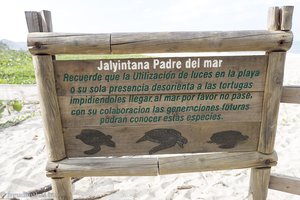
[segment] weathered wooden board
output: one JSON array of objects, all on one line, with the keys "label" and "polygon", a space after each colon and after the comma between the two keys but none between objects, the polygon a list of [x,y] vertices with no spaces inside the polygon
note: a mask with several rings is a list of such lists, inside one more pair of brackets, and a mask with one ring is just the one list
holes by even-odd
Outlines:
[{"label": "weathered wooden board", "polygon": [[163,53],[186,52],[215,52],[220,51],[224,52],[229,51],[286,51],[291,47],[293,36],[292,32],[280,31],[251,30],[247,31],[218,31],[196,32],[155,32],[133,33],[92,34],[72,33],[30,33],[27,38],[29,51],[33,54],[96,54],[111,53],[115,54],[146,53]]},{"label": "weathered wooden board", "polygon": [[60,112],[57,97],[55,85],[54,70],[51,56],[47,55],[42,56],[33,56],[33,61],[35,68],[35,74],[37,78],[37,82],[41,104],[42,115],[45,133],[45,139],[48,150],[48,155],[49,159],[53,161],[58,160],[65,158],[65,149],[64,145],[62,128]]},{"label": "weathered wooden board", "polygon": [[225,152],[248,151],[256,151],[258,143],[260,124],[259,122],[237,123],[200,123],[192,125],[188,124],[159,125],[143,126],[95,127],[89,127],[87,122],[87,127],[77,128],[64,128],[64,135],[67,157],[110,156],[141,155],[154,154],[177,153],[212,152]]},{"label": "weathered wooden board", "polygon": [[158,157],[143,157],[115,157],[111,158],[107,157],[87,158],[75,158],[65,159],[61,161],[57,162],[48,162],[46,168],[48,177],[74,177],[97,176],[154,176],[158,175]]},{"label": "weathered wooden board", "polygon": [[[215,122],[261,122],[263,92],[247,92],[245,93],[209,93],[187,94],[142,95],[98,96],[91,96],[87,97],[79,96],[59,96],[59,102],[63,127],[104,126],[125,126],[146,125],[150,126],[156,124],[175,124],[179,123],[186,124],[190,123]],[[238,99],[242,95],[244,99]],[[206,97],[211,99],[206,99]]]},{"label": "weathered wooden board", "polygon": [[237,169],[255,167],[268,167],[276,165],[277,157],[276,152],[267,155],[256,152],[235,152],[233,153],[212,153],[204,154],[198,153],[185,155],[155,156],[146,156],[114,157],[80,158],[73,158],[67,159],[57,162],[48,162],[46,170],[47,170],[47,177],[72,177],[95,176],[148,176],[163,175],[177,173],[200,172],[204,171],[219,170]]},{"label": "weathered wooden board", "polygon": [[281,9],[281,25],[280,29],[286,31],[288,31],[292,29],[292,20],[294,8],[294,6],[283,6]]},{"label": "weathered wooden board", "polygon": [[[192,57],[170,58],[155,58],[79,61],[54,61],[57,90],[63,125],[66,148],[69,157],[142,155],[147,154],[234,151],[253,151],[257,149],[260,124],[262,113],[263,92],[266,73],[267,56],[240,56],[236,57]],[[162,73],[153,79],[146,75],[136,75],[136,73]],[[178,85],[173,89],[152,89],[158,85],[163,86]],[[134,86],[142,86],[141,90],[127,89]],[[140,68],[134,68],[132,63],[141,63]],[[91,92],[95,87],[104,88],[97,92]],[[196,87],[184,87],[179,85],[192,85]],[[112,87],[121,89],[110,89]]]},{"label": "weathered wooden board", "polygon": [[[71,52],[74,54],[87,54],[100,53],[109,54],[111,53],[110,42],[110,34],[105,33],[99,34],[86,34],[64,33],[65,34],[57,33],[30,33],[28,39],[28,47],[29,51],[33,54],[49,54],[53,55],[58,54],[66,54],[67,52]],[[46,36],[46,38],[43,37]]]},{"label": "weathered wooden board", "polygon": [[216,31],[212,32],[174,32],[152,33],[138,33],[134,34],[130,33],[115,33],[111,34],[111,45],[112,53],[118,54],[119,53],[148,53],[155,52],[153,53],[176,52],[194,52],[217,51],[264,51],[289,50],[284,47],[288,46],[292,37],[288,32],[283,33],[279,31],[241,31],[219,32]]},{"label": "weathered wooden board", "polygon": [[249,199],[252,200],[266,200],[268,191],[268,187],[270,179],[270,177],[271,167],[267,167],[263,168],[252,168],[251,171],[250,180]]},{"label": "weathered wooden board", "polygon": [[118,59],[112,60],[64,61],[54,61],[57,92],[58,96],[71,95],[104,95],[135,94],[190,93],[208,92],[263,91],[267,62],[267,56],[245,56],[231,57],[197,57],[165,58]]},{"label": "weathered wooden board", "polygon": [[261,132],[260,137],[260,142],[258,147],[258,151],[264,153],[272,153],[274,150],[274,146],[277,126],[277,122],[280,102],[282,91],[282,87],[284,70],[284,66],[286,53],[284,52],[270,52],[269,55],[268,67],[268,71],[266,79],[266,83],[265,87],[263,107],[262,116],[262,126],[260,132]]},{"label": "weathered wooden board", "polygon": [[[0,93],[0,99],[6,100],[23,99],[21,100],[32,101],[39,101],[37,89],[37,85],[31,85],[25,84],[27,85],[21,84],[23,85],[13,84],[0,84],[0,91],[5,91],[2,93]],[[299,84],[294,86],[283,86],[282,90],[281,99],[281,103],[296,103],[294,104],[300,103],[300,88]]]},{"label": "weathered wooden board", "polygon": [[300,104],[300,86],[298,85],[294,85],[296,86],[283,86],[282,90],[281,99],[280,101],[283,103],[291,103]]},{"label": "weathered wooden board", "polygon": [[277,190],[293,194],[300,195],[300,189],[299,191],[300,185],[300,178],[277,174],[271,174],[269,186],[270,189]]},{"label": "weathered wooden board", "polygon": [[159,158],[159,171],[160,175],[192,172],[199,172],[206,171],[235,169],[250,168],[257,167],[264,168],[274,166],[277,164],[277,155],[275,151],[271,154],[263,154],[256,152],[238,152],[236,153],[211,153],[199,155],[200,154],[184,155],[179,155]]}]

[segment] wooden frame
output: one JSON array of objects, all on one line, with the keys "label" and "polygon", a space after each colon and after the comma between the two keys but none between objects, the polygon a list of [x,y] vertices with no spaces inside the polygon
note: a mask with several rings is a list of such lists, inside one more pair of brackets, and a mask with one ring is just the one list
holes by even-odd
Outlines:
[{"label": "wooden frame", "polygon": [[[151,175],[232,169],[247,168],[252,168],[250,186],[250,199],[266,199],[270,180],[270,170],[272,166],[276,165],[277,158],[274,147],[278,110],[280,101],[291,103],[299,102],[299,88],[282,87],[285,53],[291,46],[292,40],[291,26],[293,7],[275,7],[269,9],[268,26],[268,31],[203,32],[155,33],[127,33],[105,34],[76,34],[52,33],[51,15],[49,11],[35,12],[26,12],[27,25],[30,33],[28,37],[28,47],[33,56],[33,60],[36,70],[36,75],[45,127],[46,142],[49,152],[49,162],[47,166],[47,175],[52,178],[53,187],[56,199],[72,199],[70,177],[116,175]],[[82,159],[68,158],[65,145],[60,108],[58,102],[57,91],[55,87],[54,66],[55,54],[90,54],[103,53],[107,54],[118,53],[152,53],[199,52],[203,51],[267,51],[268,63],[264,92],[260,133],[257,151],[243,152],[196,154],[166,156],[107,158],[88,158]],[[280,188],[271,184],[271,188]],[[271,178],[276,183],[278,179]],[[297,91],[296,95],[290,93]]]},{"label": "wooden frame", "polygon": [[92,34],[80,34],[58,33],[30,33],[28,36],[28,45],[29,51],[33,54],[79,54],[123,54],[146,53],[164,53],[187,52],[199,52],[234,51],[286,51],[291,47],[293,35],[288,31],[263,31],[241,31],[219,32],[188,32],[146,33],[132,33]]},{"label": "wooden frame", "polygon": [[[53,66],[52,61],[53,57],[48,55],[40,56],[33,57],[35,68],[40,99],[41,108],[42,112],[42,116],[44,123],[44,127],[47,149],[48,147],[48,157],[49,161],[58,161],[66,158],[65,150],[64,146],[63,135],[58,105],[56,97],[56,92],[54,82]],[[29,32],[47,32],[52,31],[52,27],[51,14],[49,11],[43,11],[41,12],[25,12],[27,24]],[[71,189],[71,178],[58,177],[58,178],[52,179],[52,186],[54,194],[56,199],[73,199]],[[42,74],[43,75],[48,78],[43,78]]]},{"label": "wooden frame", "polygon": [[220,170],[238,169],[256,167],[264,168],[268,167],[275,166],[277,162],[277,156],[275,152],[269,155],[262,154],[257,152],[239,152],[237,153],[220,153],[196,154],[178,155],[167,157],[157,157],[145,158],[137,156],[133,157],[115,158],[89,158],[84,160],[76,158],[65,159],[58,162],[49,162],[47,165],[47,177],[70,177],[93,176],[151,176],[172,174],[194,172],[198,172]]}]

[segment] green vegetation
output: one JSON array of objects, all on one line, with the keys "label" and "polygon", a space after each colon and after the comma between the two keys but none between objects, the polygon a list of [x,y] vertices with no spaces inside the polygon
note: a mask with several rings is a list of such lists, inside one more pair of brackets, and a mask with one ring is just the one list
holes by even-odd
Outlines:
[{"label": "green vegetation", "polygon": [[14,126],[26,120],[35,116],[37,112],[35,111],[29,110],[28,112],[28,108],[23,111],[24,102],[16,101],[18,100],[6,101],[1,101],[0,99],[0,130],[3,129],[13,126]]},{"label": "green vegetation", "polygon": [[[5,44],[0,41],[0,84],[36,84],[34,68],[32,62],[32,57],[30,53],[26,51],[20,51],[12,50]],[[34,116],[35,116],[35,112],[31,112],[23,111],[24,102],[16,101],[18,100],[8,101],[4,101],[0,100],[0,129],[1,129],[16,125],[25,120]],[[76,60],[99,59],[112,59],[135,58],[144,58],[147,56],[141,55],[60,55],[55,58],[58,60]]]},{"label": "green vegetation", "polygon": [[2,114],[5,110],[5,108],[8,112],[10,114],[12,110],[19,112],[22,110],[23,106],[23,104],[19,101],[15,100],[11,101],[4,101],[0,100],[0,119],[2,116]]},{"label": "green vegetation", "polygon": [[[0,42],[0,84],[36,84],[35,79],[34,68],[32,62],[32,58],[29,52],[25,51],[10,50],[5,44]],[[73,60],[100,59],[111,59],[134,58],[145,58],[145,55],[133,55],[127,54],[125,55],[58,55],[56,59],[59,60]]]},{"label": "green vegetation", "polygon": [[0,129],[5,128],[9,128],[7,127],[13,126],[29,118],[31,117],[28,115],[18,115],[15,117],[11,119],[8,119],[7,114],[10,115],[11,115],[12,112],[15,112],[20,113],[23,107],[23,103],[19,101],[15,100],[11,101],[4,101],[0,100],[0,119],[2,119],[3,115],[3,113],[7,112],[6,116],[4,113],[5,118],[3,122],[3,120],[0,120]]},{"label": "green vegetation", "polygon": [[34,68],[33,68],[31,55],[27,52],[25,51],[21,51],[11,50],[4,44],[0,42],[0,84],[31,84],[35,83]]}]

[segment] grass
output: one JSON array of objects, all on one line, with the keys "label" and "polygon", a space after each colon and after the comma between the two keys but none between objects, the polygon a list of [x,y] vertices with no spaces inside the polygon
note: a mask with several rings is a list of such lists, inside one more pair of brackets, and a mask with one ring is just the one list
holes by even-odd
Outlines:
[{"label": "grass", "polygon": [[[0,84],[36,84],[35,78],[35,74],[34,69],[32,62],[32,58],[30,53],[26,51],[19,51],[11,50],[7,48],[0,47]],[[145,55],[129,54],[123,55],[59,55],[55,58],[58,60],[76,60],[97,59],[112,59],[135,58],[145,58]]]},{"label": "grass", "polygon": [[34,68],[33,68],[31,55],[28,52],[24,51],[18,51],[6,49],[0,49],[0,84],[34,84],[35,82]]}]

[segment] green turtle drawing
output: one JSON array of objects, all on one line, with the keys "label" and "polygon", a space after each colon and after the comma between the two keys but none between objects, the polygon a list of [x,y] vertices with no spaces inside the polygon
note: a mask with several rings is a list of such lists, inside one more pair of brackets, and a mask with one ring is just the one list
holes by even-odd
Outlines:
[{"label": "green turtle drawing", "polygon": [[177,144],[182,148],[184,148],[183,144],[187,144],[188,140],[184,137],[183,137],[179,131],[172,129],[164,129],[160,128],[162,129],[154,129],[149,131],[145,133],[145,135],[135,142],[137,143],[145,141],[150,141],[155,143],[159,143],[159,145],[152,148],[149,152],[150,155],[162,150],[170,148],[176,145]]},{"label": "green turtle drawing", "polygon": [[109,147],[115,147],[115,142],[111,140],[112,138],[112,136],[110,135],[106,135],[103,133],[97,130],[89,129],[83,129],[80,134],[76,136],[76,139],[79,139],[84,143],[88,145],[93,146],[93,148],[83,152],[86,154],[90,155],[98,153],[100,150],[101,152],[101,145],[105,145]]},{"label": "green turtle drawing", "polygon": [[246,135],[242,135],[242,133],[237,131],[229,130],[227,131],[223,131],[215,133],[210,137],[210,141],[207,142],[210,143],[214,143],[220,146],[219,147],[219,148],[226,149],[234,148],[237,144],[248,139],[249,137]]}]

